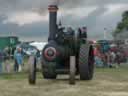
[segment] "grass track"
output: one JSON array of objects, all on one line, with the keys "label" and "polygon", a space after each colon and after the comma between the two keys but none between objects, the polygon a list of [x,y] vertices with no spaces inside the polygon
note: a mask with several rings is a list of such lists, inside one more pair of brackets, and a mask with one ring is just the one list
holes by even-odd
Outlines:
[{"label": "grass track", "polygon": [[108,69],[99,68],[95,70],[95,74],[93,80],[91,81],[81,81],[77,79],[76,85],[72,86],[68,84],[68,76],[59,76],[57,80],[45,80],[43,79],[41,74],[39,72],[38,75],[37,84],[34,86],[29,85],[28,82],[27,77],[27,73],[9,74],[1,74],[0,79],[0,96],[128,96],[128,67],[120,67],[122,68],[114,69]]}]

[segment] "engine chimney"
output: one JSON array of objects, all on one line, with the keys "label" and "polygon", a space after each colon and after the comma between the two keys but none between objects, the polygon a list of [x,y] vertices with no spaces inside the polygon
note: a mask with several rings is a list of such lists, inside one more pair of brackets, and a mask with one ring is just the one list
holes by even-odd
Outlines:
[{"label": "engine chimney", "polygon": [[57,5],[51,5],[48,7],[49,13],[49,36],[48,41],[51,40],[55,40],[55,38],[57,31],[57,13],[58,9]]}]

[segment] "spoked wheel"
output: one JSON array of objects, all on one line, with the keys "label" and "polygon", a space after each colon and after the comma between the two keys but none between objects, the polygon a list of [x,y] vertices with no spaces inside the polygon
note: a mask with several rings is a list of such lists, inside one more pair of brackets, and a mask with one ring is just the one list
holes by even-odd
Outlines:
[{"label": "spoked wheel", "polygon": [[69,84],[75,85],[73,84],[75,84],[75,80],[76,68],[76,60],[75,56],[70,56],[70,73]]},{"label": "spoked wheel", "polygon": [[87,44],[83,44],[83,46],[82,44],[80,48],[79,59],[79,65],[80,79],[83,80],[91,80],[93,78],[94,68],[94,62],[93,47],[91,45]]},{"label": "spoked wheel", "polygon": [[30,56],[29,59],[28,64],[29,62],[29,77],[28,75],[29,79],[29,84],[34,85],[36,82],[36,58],[34,56]]}]

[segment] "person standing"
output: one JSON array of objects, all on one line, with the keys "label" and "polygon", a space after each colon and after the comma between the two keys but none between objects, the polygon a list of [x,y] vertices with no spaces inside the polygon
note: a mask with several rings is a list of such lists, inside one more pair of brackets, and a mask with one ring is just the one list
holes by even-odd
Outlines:
[{"label": "person standing", "polygon": [[14,54],[14,72],[18,72],[18,64],[16,59],[17,49],[15,49]]},{"label": "person standing", "polygon": [[3,53],[0,49],[0,72],[1,74],[3,70],[2,66],[3,67],[2,65],[3,61]]},{"label": "person standing", "polygon": [[119,66],[120,66],[121,60],[121,54],[119,50],[116,54],[116,61],[118,65]]},{"label": "person standing", "polygon": [[81,36],[82,38],[86,38],[87,40],[87,27],[83,27],[81,32]]},{"label": "person standing", "polygon": [[23,59],[22,50],[21,48],[17,48],[17,49],[14,54],[15,63],[14,68],[15,66],[15,71],[21,72],[22,70]]},{"label": "person standing", "polygon": [[4,57],[5,69],[8,74],[10,71],[10,65],[9,58],[10,60],[8,52],[8,48],[5,48],[4,51]]},{"label": "person standing", "polygon": [[110,68],[114,67],[112,65],[112,54],[111,56],[112,53],[109,49],[107,56],[107,63],[109,68]]},{"label": "person standing", "polygon": [[112,64],[114,64],[115,63],[116,55],[114,51],[111,52]]},{"label": "person standing", "polygon": [[78,37],[81,38],[87,39],[87,27],[81,27],[83,28],[78,28]]}]

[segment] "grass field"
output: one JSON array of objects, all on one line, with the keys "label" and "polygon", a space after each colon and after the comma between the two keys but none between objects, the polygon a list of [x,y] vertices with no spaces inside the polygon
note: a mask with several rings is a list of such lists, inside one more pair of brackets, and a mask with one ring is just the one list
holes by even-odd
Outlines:
[{"label": "grass field", "polygon": [[58,79],[56,80],[45,80],[43,79],[41,74],[39,72],[38,75],[37,84],[34,86],[29,85],[28,82],[27,77],[27,73],[9,74],[1,74],[0,79],[0,96],[128,96],[128,67],[125,67],[124,65],[124,67],[112,69],[107,69],[109,68],[103,69],[101,68],[95,69],[95,73],[94,77],[92,81],[80,81],[78,78],[76,81],[76,85],[69,85],[68,82],[68,76],[58,76]]}]

